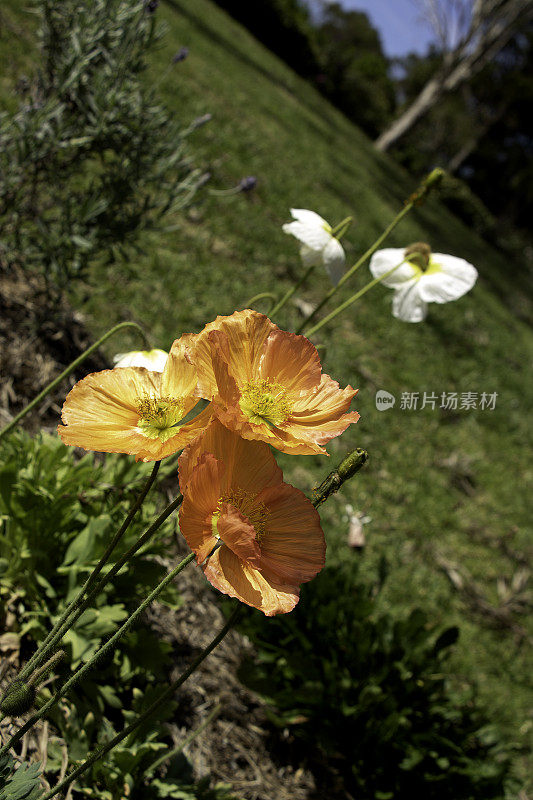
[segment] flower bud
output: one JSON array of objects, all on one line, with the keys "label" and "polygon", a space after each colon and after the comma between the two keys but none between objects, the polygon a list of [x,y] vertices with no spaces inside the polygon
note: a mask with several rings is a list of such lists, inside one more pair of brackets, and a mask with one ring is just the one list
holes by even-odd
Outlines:
[{"label": "flower bud", "polygon": [[339,476],[343,482],[349,479],[361,469],[368,459],[368,452],[360,448],[357,448],[352,451],[342,460],[337,469]]},{"label": "flower bud", "polygon": [[434,187],[438,185],[446,174],[444,170],[440,168],[436,168],[425,178],[424,185],[429,189]]},{"label": "flower bud", "polygon": [[238,186],[239,190],[242,192],[249,192],[256,188],[257,182],[257,178],[254,176],[247,176],[242,178]]},{"label": "flower bud", "polygon": [[426,270],[429,264],[431,252],[431,247],[427,244],[423,242],[414,242],[405,249],[404,254],[405,260],[417,266],[424,271]]},{"label": "flower bud", "polygon": [[189,48],[185,47],[181,47],[179,51],[175,54],[172,60],[173,63],[178,63],[183,61],[188,57],[189,53]]},{"label": "flower bud", "polygon": [[20,679],[15,679],[7,688],[0,701],[0,711],[12,717],[18,717],[30,710],[35,700],[36,691],[34,686]]}]

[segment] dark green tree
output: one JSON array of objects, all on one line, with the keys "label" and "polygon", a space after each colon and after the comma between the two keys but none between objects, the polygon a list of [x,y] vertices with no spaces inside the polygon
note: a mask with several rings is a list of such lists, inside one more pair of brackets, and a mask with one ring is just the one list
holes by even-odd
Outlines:
[{"label": "dark green tree", "polygon": [[[530,109],[533,98],[533,27],[516,34],[494,59],[481,70],[470,83],[443,97],[428,114],[397,142],[392,152],[411,171],[421,174],[437,164],[465,182],[500,222],[527,229],[533,206],[531,183],[533,168],[533,126]],[[404,76],[398,85],[400,96],[407,104],[417,96],[431,74],[438,70],[442,55],[435,49],[431,49],[426,56],[411,55],[403,60]],[[476,212],[482,235],[489,234],[481,216]],[[459,197],[453,209],[461,213],[465,211],[463,202]]]},{"label": "dark green tree", "polygon": [[364,12],[345,9],[338,2],[323,5],[318,26],[318,48],[321,71],[321,89],[326,96],[371,136],[376,136],[392,116],[395,105],[395,88],[388,72],[388,63],[383,53],[379,35]]},{"label": "dark green tree", "polygon": [[311,78],[317,73],[318,65],[315,44],[315,33],[307,6],[300,0],[231,0],[216,0],[217,4],[242,24],[269,49],[281,58],[300,75]]}]

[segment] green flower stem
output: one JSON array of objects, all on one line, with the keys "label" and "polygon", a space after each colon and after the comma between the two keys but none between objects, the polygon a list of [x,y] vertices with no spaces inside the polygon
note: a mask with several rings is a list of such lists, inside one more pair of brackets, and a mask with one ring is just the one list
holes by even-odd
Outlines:
[{"label": "green flower stem", "polygon": [[111,329],[95,343],[91,346],[75,360],[55,379],[44,388],[23,410],[19,412],[9,424],[0,431],[0,439],[13,429],[20,421],[24,417],[34,408],[67,377],[85,360],[109,338],[119,331],[129,327],[137,329],[140,332],[147,347],[150,347],[145,333],[137,323],[131,322],[124,322],[115,326]]},{"label": "green flower stem", "polygon": [[40,719],[63,697],[95,666],[110,652],[115,649],[118,642],[131,627],[142,613],[173,579],[195,558],[193,552],[176,566],[152,591],[107,642],[97,652],[91,659],[74,673],[38,711],[34,713],[14,735],[0,752],[0,757],[5,749],[6,750],[14,746],[31,727]]},{"label": "green flower stem", "polygon": [[64,633],[74,622],[68,618],[80,608],[84,610],[87,604],[83,604],[84,599],[118,543],[128,528],[141,506],[148,492],[155,481],[161,462],[157,461],[154,465],[152,472],[145,485],[120,528],[115,534],[95,568],[74,600],[69,604],[40,647],[27,663],[19,675],[19,679],[25,679],[33,669],[45,660]]},{"label": "green flower stem", "polygon": [[331,235],[339,240],[344,236],[351,224],[353,220],[353,216],[349,216],[344,219],[336,226],[331,230]]},{"label": "green flower stem", "polygon": [[414,206],[422,203],[430,190],[434,187],[438,185],[444,174],[443,170],[436,168],[424,179],[419,187],[407,201],[403,208],[374,243],[346,273],[340,280],[338,284],[331,289],[302,323],[295,333],[301,333],[321,309],[329,300],[368,258],[374,253],[393,230],[410,211]]},{"label": "green flower stem", "polygon": [[[254,302],[256,302],[261,299],[266,298],[270,298],[275,304],[277,300],[277,296],[273,293],[269,292],[262,292],[255,295],[246,302],[246,308],[250,308]],[[270,311],[266,312],[270,314]]]},{"label": "green flower stem", "polygon": [[154,761],[146,771],[146,775],[148,776],[152,775],[160,765],[182,752],[186,746],[196,738],[220,713],[222,709],[222,704],[218,704],[214,708],[200,725],[185,738],[181,744],[167,752]]},{"label": "green flower stem", "polygon": [[378,283],[398,269],[404,262],[402,262],[389,270],[381,276],[373,279],[361,289],[341,304],[328,315],[315,325],[308,329],[305,333],[307,337],[312,335],[361,297]]},{"label": "green flower stem", "polygon": [[191,675],[208,655],[215,649],[232,627],[240,611],[240,606],[237,606],[223,627],[211,642],[182,674],[179,678],[175,680],[151,706],[121,732],[104,745],[96,750],[81,764],[52,789],[40,798],[40,800],[49,800],[57,794],[65,789],[99,759],[111,750],[141,725],[159,709]]},{"label": "green flower stem", "polygon": [[304,283],[312,273],[315,267],[314,263],[307,269],[300,280],[290,289],[286,293],[276,305],[268,312],[270,317],[273,317],[288,301],[295,293]]}]

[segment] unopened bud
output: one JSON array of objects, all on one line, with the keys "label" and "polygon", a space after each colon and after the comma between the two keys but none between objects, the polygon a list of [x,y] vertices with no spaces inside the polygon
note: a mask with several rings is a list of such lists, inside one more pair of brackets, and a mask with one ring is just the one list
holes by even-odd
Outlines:
[{"label": "unopened bud", "polygon": [[342,460],[337,469],[338,474],[343,482],[349,479],[361,469],[368,459],[368,453],[364,449],[358,448],[351,452]]},{"label": "unopened bud", "polygon": [[314,495],[313,504],[316,508],[328,499],[330,495],[338,491],[344,482],[349,479],[361,469],[368,459],[368,453],[361,448],[357,448],[350,453],[342,460],[337,469],[331,472],[322,482],[318,487],[313,490]]},{"label": "unopened bud", "polygon": [[257,178],[254,176],[249,176],[242,178],[238,186],[239,190],[242,192],[249,192],[253,190],[257,185]]},{"label": "unopened bud", "polygon": [[423,203],[429,191],[438,186],[442,179],[446,175],[445,171],[440,168],[435,168],[422,182],[418,188],[410,197],[407,202],[413,204],[419,204]]},{"label": "unopened bud", "polygon": [[174,56],[172,60],[174,64],[175,63],[178,63],[183,61],[188,57],[189,53],[189,48],[186,47],[182,47]]},{"label": "unopened bud", "polygon": [[29,683],[19,679],[15,679],[7,688],[0,701],[0,711],[9,716],[14,717],[20,716],[30,710],[34,703],[36,694],[35,687]]},{"label": "unopened bud", "polygon": [[417,266],[424,271],[428,267],[431,254],[431,247],[427,244],[423,242],[415,242],[405,248],[404,255],[404,259]]},{"label": "unopened bud", "polygon": [[424,182],[425,186],[429,189],[434,187],[438,185],[446,174],[444,170],[440,168],[436,168],[425,178]]}]

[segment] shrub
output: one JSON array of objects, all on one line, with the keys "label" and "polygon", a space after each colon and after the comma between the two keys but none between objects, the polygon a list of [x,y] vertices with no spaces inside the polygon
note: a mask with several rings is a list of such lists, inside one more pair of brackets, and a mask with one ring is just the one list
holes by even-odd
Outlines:
[{"label": "shrub", "polygon": [[286,729],[319,780],[331,788],[336,786],[361,800],[413,797],[433,799],[501,797],[509,760],[494,731],[487,726],[471,700],[465,701],[451,691],[445,677],[445,658],[459,631],[453,627],[436,636],[424,612],[414,609],[406,619],[395,619],[389,614],[375,615],[371,590],[355,577],[353,564],[326,570],[302,591],[301,601],[292,614],[266,621],[258,615],[249,618],[244,629],[258,646],[258,658],[243,665],[242,679],[271,702],[270,719],[275,726]]},{"label": "shrub", "polygon": [[160,35],[155,29],[155,16],[140,0],[61,0],[38,0],[41,17],[41,64],[33,85],[28,88],[26,101],[14,115],[4,114],[0,119],[0,252],[8,266],[15,264],[42,272],[51,291],[59,292],[71,279],[86,279],[90,263],[99,258],[114,259],[125,254],[141,229],[156,226],[163,215],[182,206],[196,189],[198,178],[184,152],[185,130],[172,120],[143,81],[147,54]]},{"label": "shrub", "polygon": [[[54,437],[43,433],[33,439],[21,430],[3,440],[0,455],[0,626],[9,611],[11,631],[19,636],[21,651],[26,653],[42,640],[69,601],[78,592],[124,517],[152,467],[122,456],[107,456],[104,461],[89,454],[77,461],[73,450]],[[89,750],[109,739],[154,701],[167,682],[172,663],[173,646],[144,624],[135,625],[120,642],[112,658],[105,659],[58,705],[50,711],[49,720],[53,723],[47,752],[46,777],[53,784],[61,771],[64,754],[57,732],[66,744],[70,761],[83,759]],[[168,797],[183,800],[232,800],[224,785],[213,786],[209,776],[194,785],[186,759],[178,756],[165,763],[165,775],[145,776],[154,762],[172,749],[172,740],[161,724],[176,714],[177,701],[172,701],[150,724],[146,723],[104,759],[96,763],[77,783],[73,796],[114,800],[127,792],[130,797],[151,800]],[[68,678],[73,668],[89,659],[167,572],[155,556],[168,554],[168,540],[174,524],[170,518],[153,538],[131,559],[127,571],[120,572],[92,607],[88,607],[62,641],[67,656],[57,669],[61,679]],[[0,760],[0,799],[41,797],[38,765],[23,765],[14,773],[11,759]],[[153,520],[160,501],[155,492],[150,494],[116,550],[119,555],[131,546]],[[181,601],[172,583],[159,598],[174,608]],[[39,690],[38,703],[48,700],[58,684]]]}]

